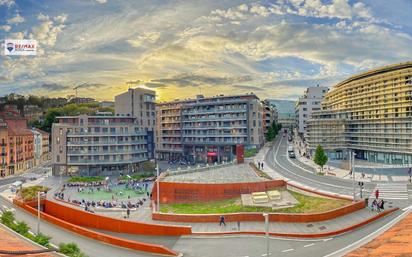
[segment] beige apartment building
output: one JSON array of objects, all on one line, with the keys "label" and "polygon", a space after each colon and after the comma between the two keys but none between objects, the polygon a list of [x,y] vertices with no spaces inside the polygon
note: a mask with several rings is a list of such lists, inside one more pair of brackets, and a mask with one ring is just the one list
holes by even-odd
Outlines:
[{"label": "beige apartment building", "polygon": [[54,175],[85,175],[89,176],[96,175],[107,175],[132,172],[138,170],[138,167],[141,162],[148,160],[147,137],[147,131],[138,124],[136,118],[130,117],[107,116],[103,115],[97,116],[78,115],[80,116],[73,116],[57,117],[57,123],[53,123],[52,130],[52,169]]},{"label": "beige apartment building", "polygon": [[170,102],[160,103],[156,105],[156,115],[157,119],[156,130],[156,153],[158,158],[164,160],[174,160],[183,158],[190,162],[210,163],[234,160],[236,153],[236,146],[241,145],[247,148],[260,148],[264,142],[263,123],[264,119],[263,114],[264,112],[263,105],[257,96],[253,94],[244,94],[242,95],[205,97],[199,94],[196,99],[178,100]]},{"label": "beige apartment building", "polygon": [[356,154],[357,158],[379,163],[408,165],[412,164],[412,61],[386,66],[365,72],[351,77],[337,84],[331,91],[327,93],[321,105],[322,111],[312,112],[312,118],[307,122],[309,150],[313,153],[316,146],[320,145],[326,149],[331,159],[347,159],[348,150],[353,150]]},{"label": "beige apartment building", "polygon": [[263,106],[263,133],[266,134],[269,128],[273,123],[273,122],[277,122],[278,118],[278,116],[277,109],[268,102],[270,101],[264,101],[262,102]]},{"label": "beige apartment building", "polygon": [[135,117],[139,125],[145,129],[151,131],[153,131],[155,127],[155,103],[156,95],[155,91],[149,89],[141,88],[130,88],[128,91],[121,94],[115,96],[115,104],[114,102],[116,116],[131,117]]}]

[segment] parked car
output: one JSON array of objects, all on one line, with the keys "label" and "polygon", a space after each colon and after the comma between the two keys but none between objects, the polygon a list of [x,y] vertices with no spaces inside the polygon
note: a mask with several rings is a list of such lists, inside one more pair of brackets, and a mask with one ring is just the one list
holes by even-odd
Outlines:
[{"label": "parked car", "polygon": [[292,150],[292,152],[288,152],[289,159],[290,158],[296,158],[295,154]]}]

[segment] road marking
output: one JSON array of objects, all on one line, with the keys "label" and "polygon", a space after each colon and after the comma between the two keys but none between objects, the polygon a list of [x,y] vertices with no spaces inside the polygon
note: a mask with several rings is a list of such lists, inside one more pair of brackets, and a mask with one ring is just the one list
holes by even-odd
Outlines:
[{"label": "road marking", "polygon": [[[275,163],[284,170],[289,173],[291,173],[296,176],[315,183],[316,184],[320,184],[332,187],[342,189],[342,188],[353,191],[353,188],[349,187],[342,186],[338,186],[331,184],[322,182],[305,177],[296,173],[290,171],[279,163],[276,157],[278,154],[280,147],[282,141],[283,141],[283,137],[279,142],[274,158]],[[329,193],[336,194],[336,193],[328,191],[323,191]],[[348,196],[350,195],[345,195]],[[311,188],[313,188],[312,186]]]},{"label": "road marking", "polygon": [[334,239],[332,238],[326,238],[328,239],[323,239],[324,242]]},{"label": "road marking", "polygon": [[295,249],[291,248],[290,249],[284,250],[283,249],[282,253],[292,251]]},{"label": "road marking", "polygon": [[[193,235],[191,236],[181,236],[181,238],[188,239],[210,239],[229,238],[266,238],[266,236],[262,235],[263,236],[255,235],[223,235],[215,236],[217,235],[209,236],[203,235],[199,236]],[[285,238],[270,236],[269,239],[273,240],[288,241],[307,242],[321,242],[325,240],[326,239],[301,239]],[[328,240],[333,239],[332,237]]]},{"label": "road marking", "polygon": [[[371,241],[376,237],[387,230],[410,212],[406,211],[394,219],[384,225],[378,229],[369,234],[362,238],[348,245],[347,246],[329,254],[324,256],[325,257],[337,256],[337,255],[341,256],[343,254],[338,254],[344,252],[349,249],[351,250],[347,251],[348,252],[361,246]],[[352,249],[349,248],[355,247],[354,246],[356,247]]]},{"label": "road marking", "polygon": [[[267,256],[266,252],[265,254],[262,254],[262,256]],[[269,253],[270,256],[272,253]]]},{"label": "road marking", "polygon": [[406,211],[412,209],[412,205],[411,205],[409,206],[408,206],[402,209],[404,211]]},{"label": "road marking", "polygon": [[310,243],[312,244],[304,245],[304,248],[309,247],[315,245],[314,243]]}]

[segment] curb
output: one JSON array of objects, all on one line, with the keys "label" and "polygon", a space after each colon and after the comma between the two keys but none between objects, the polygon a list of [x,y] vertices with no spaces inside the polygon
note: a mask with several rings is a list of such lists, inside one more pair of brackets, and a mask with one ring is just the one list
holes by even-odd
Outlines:
[{"label": "curb", "polygon": [[[296,238],[321,238],[339,235],[343,234],[350,231],[354,230],[370,223],[374,221],[390,214],[400,209],[398,208],[391,208],[393,209],[386,210],[380,213],[373,217],[367,219],[354,225],[337,230],[327,232],[319,233],[310,233],[312,234],[304,233],[289,233],[269,232],[269,236],[285,237]],[[193,232],[192,235],[195,236],[217,236],[222,235],[220,236],[227,235],[265,235],[265,231],[240,231],[236,232]]]}]

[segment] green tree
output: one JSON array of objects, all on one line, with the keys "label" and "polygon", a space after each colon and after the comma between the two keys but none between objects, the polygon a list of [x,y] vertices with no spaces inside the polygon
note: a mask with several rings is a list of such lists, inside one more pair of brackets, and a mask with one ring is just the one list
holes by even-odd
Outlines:
[{"label": "green tree", "polygon": [[328,158],[323,149],[321,146],[322,145],[318,145],[316,149],[313,161],[318,165],[321,167],[321,171],[323,174],[323,167],[326,163],[328,160]]},{"label": "green tree", "polygon": [[29,229],[28,225],[24,222],[17,222],[13,229],[18,233],[22,235],[26,235],[28,233]]},{"label": "green tree", "polygon": [[10,227],[14,224],[14,220],[15,220],[13,212],[9,211],[4,211],[3,214],[2,214],[0,219],[2,224],[6,225],[6,226]]},{"label": "green tree", "polygon": [[271,141],[274,139],[276,135],[275,136],[275,132],[273,128],[271,127],[269,127],[266,134],[266,140],[270,142]]},{"label": "green tree", "polygon": [[40,233],[40,234],[35,235],[35,238],[34,236],[33,241],[43,246],[47,247],[49,246],[49,242],[51,238],[51,237],[45,235]]},{"label": "green tree", "polygon": [[59,252],[60,252],[68,256],[73,257],[85,257],[86,255],[81,252],[79,247],[74,243],[70,243],[64,244],[66,243],[61,243],[59,246]]}]

